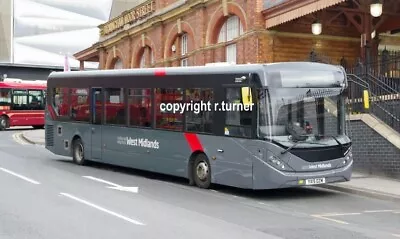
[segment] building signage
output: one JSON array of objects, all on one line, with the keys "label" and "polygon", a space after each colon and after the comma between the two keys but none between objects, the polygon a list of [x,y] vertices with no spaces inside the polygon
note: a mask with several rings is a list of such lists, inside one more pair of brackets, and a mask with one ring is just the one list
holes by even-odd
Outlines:
[{"label": "building signage", "polygon": [[318,164],[314,164],[305,166],[302,167],[303,170],[310,169],[321,169],[332,168],[332,164],[330,163],[322,163]]},{"label": "building signage", "polygon": [[139,20],[149,16],[150,15],[155,11],[155,2],[152,0],[145,2],[130,10],[124,12],[119,16],[108,22],[100,26],[100,33],[102,36],[107,35],[118,30],[123,28],[126,24],[132,24]]},{"label": "building signage", "polygon": [[148,148],[159,149],[160,145],[160,144],[157,140],[153,140],[153,141],[146,138],[140,138],[122,137],[117,137],[117,144],[131,146],[135,146],[139,147]]}]

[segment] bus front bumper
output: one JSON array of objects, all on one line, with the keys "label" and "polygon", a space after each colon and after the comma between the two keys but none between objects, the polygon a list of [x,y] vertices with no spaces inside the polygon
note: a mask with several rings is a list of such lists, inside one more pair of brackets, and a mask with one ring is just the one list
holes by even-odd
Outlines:
[{"label": "bus front bumper", "polygon": [[352,173],[353,162],[352,160],[349,164],[343,167],[329,170],[310,172],[293,172],[281,171],[277,169],[270,165],[266,164],[254,165],[253,178],[253,189],[258,190],[266,189],[283,188],[309,186],[342,182],[350,181]]}]

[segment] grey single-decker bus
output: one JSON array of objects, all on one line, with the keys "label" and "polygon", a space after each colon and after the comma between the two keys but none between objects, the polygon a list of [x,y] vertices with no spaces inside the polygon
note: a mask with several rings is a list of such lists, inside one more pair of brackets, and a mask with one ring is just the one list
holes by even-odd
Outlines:
[{"label": "grey single-decker bus", "polygon": [[71,156],[74,162],[80,165],[93,161],[187,178],[190,184],[204,189],[216,184],[259,190],[302,186],[350,181],[353,162],[350,139],[346,133],[346,90],[348,86],[346,73],[341,66],[307,62],[282,62],[266,64],[241,64],[154,68],[59,72],[51,73],[47,81],[48,93],[46,108],[45,143],[48,150],[58,155]]}]

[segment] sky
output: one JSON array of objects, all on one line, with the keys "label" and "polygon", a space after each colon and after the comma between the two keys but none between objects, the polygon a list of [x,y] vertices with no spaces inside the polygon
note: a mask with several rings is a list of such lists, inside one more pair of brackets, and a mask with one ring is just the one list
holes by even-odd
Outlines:
[{"label": "sky", "polygon": [[[72,55],[91,46],[99,40],[99,32],[98,25],[108,21],[112,5],[112,0],[14,0],[13,16],[14,20],[13,43],[13,59],[15,64],[26,64],[39,65],[60,66],[64,66],[64,58],[66,54],[69,56],[69,62],[71,67],[79,67],[79,62],[74,59]],[[97,68],[98,64],[85,63],[85,67],[92,68]]]}]

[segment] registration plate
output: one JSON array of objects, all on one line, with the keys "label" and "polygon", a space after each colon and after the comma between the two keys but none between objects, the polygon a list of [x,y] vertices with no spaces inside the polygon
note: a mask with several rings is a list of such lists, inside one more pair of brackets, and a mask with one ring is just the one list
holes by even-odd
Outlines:
[{"label": "registration plate", "polygon": [[306,179],[305,182],[306,185],[310,185],[323,184],[325,183],[325,178],[316,178],[312,179]]}]

